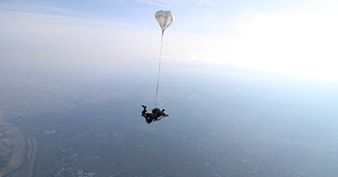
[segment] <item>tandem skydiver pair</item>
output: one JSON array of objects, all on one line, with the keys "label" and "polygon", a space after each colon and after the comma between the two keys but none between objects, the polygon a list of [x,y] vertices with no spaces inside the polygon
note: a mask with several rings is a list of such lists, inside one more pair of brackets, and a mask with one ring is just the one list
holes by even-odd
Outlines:
[{"label": "tandem skydiver pair", "polygon": [[146,109],[147,107],[144,105],[142,105],[143,109],[142,113],[141,111],[141,116],[143,116],[148,124],[149,124],[153,122],[157,121],[165,117],[169,116],[169,115],[164,113],[165,109],[160,110],[159,108],[154,108],[151,113],[148,113]]}]

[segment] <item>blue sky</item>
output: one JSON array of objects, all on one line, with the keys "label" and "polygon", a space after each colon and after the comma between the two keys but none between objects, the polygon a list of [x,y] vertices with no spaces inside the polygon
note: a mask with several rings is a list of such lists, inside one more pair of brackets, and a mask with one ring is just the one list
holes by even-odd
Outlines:
[{"label": "blue sky", "polygon": [[209,32],[202,29],[204,24],[207,20],[223,23],[230,23],[232,19],[247,10],[266,11],[264,12],[277,11],[286,8],[293,8],[302,5],[303,0],[299,0],[293,1],[289,0],[281,1],[253,1],[249,0],[239,1],[203,0],[188,0],[184,1],[172,0],[114,0],[81,0],[83,1],[67,0],[20,0],[2,0],[0,6],[1,10],[14,10],[26,12],[73,16],[78,17],[90,18],[104,20],[110,20],[113,22],[134,24],[143,27],[153,27],[154,23],[152,18],[156,10],[161,9],[168,9],[172,10],[177,18],[176,23],[176,29],[188,32]]},{"label": "blue sky", "polygon": [[153,60],[157,58],[158,52],[160,30],[154,18],[155,11],[162,9],[171,9],[175,16],[175,23],[167,30],[165,38],[165,56],[166,60],[218,65],[245,69],[279,73],[294,76],[334,80],[338,80],[337,60],[338,2],[331,0],[286,0],[282,1],[260,0],[253,1],[189,0],[184,1],[174,0],[92,0],[72,1],[60,0],[56,1],[46,0],[1,0],[0,5],[0,51],[2,60],[10,62],[15,61],[28,60],[34,62],[64,63],[78,65],[83,64],[100,66],[108,63],[112,65],[122,59],[144,59]]}]

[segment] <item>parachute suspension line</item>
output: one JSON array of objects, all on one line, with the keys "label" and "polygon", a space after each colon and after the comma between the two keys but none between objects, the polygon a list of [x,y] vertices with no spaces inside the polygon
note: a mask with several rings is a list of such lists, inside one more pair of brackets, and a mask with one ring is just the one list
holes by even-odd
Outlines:
[{"label": "parachute suspension line", "polygon": [[157,78],[156,89],[156,95],[155,93],[156,99],[156,106],[158,106],[159,100],[158,94],[159,90],[160,78],[161,69],[162,55],[163,42],[164,30],[162,30],[161,40],[160,53],[159,61],[158,70]]}]

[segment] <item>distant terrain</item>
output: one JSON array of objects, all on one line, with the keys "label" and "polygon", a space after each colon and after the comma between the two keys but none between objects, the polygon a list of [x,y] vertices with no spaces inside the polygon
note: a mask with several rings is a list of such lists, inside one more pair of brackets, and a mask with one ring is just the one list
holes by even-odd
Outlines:
[{"label": "distant terrain", "polygon": [[319,176],[336,177],[338,173],[336,166],[338,157],[337,109],[338,101],[337,86],[329,83],[315,84],[308,82],[291,81],[276,77],[265,77],[237,72],[211,71],[190,69],[189,74],[181,75],[180,68],[175,67],[171,73],[164,73],[160,93],[160,104],[170,116],[160,121],[148,125],[140,115],[142,103],[152,107],[154,103],[154,82],[150,79],[134,79],[138,78],[150,78],[151,74],[130,73],[122,76],[117,74],[108,77],[91,79],[79,77],[68,78],[57,76],[23,76],[4,79],[0,80],[0,177],[160,177],[178,177],[182,176],[206,177],[221,177],[225,176],[242,177],[315,177]]}]

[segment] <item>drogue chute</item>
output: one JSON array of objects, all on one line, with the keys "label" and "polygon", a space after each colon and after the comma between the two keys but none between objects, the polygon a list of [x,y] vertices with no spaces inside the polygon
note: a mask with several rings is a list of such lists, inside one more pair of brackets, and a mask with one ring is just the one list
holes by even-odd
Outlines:
[{"label": "drogue chute", "polygon": [[161,28],[163,34],[165,30],[173,23],[174,19],[173,15],[172,15],[171,11],[166,11],[160,10],[155,13],[155,17],[158,23]]},{"label": "drogue chute", "polygon": [[158,104],[159,100],[158,96],[160,79],[161,66],[162,58],[162,54],[163,38],[165,30],[173,23],[174,19],[174,18],[173,14],[169,11],[160,10],[155,13],[155,17],[160,27],[162,32],[161,39],[160,53],[158,69],[157,81],[156,88],[156,107]]}]

